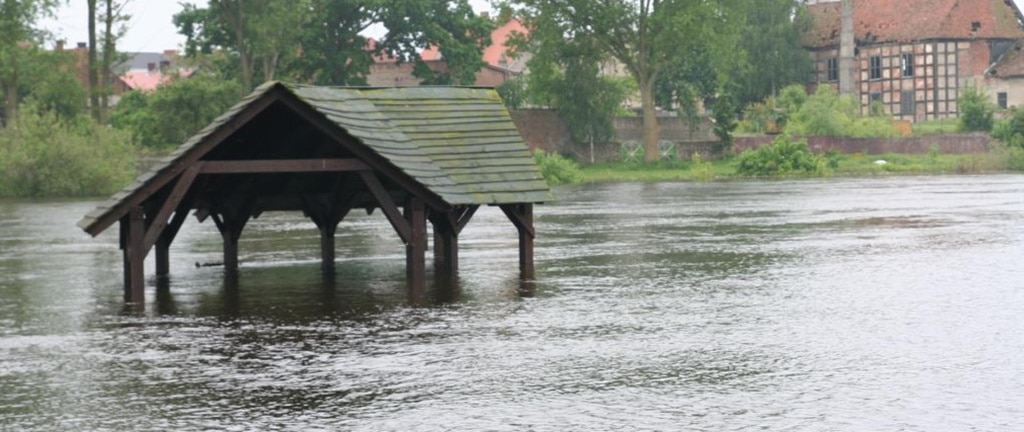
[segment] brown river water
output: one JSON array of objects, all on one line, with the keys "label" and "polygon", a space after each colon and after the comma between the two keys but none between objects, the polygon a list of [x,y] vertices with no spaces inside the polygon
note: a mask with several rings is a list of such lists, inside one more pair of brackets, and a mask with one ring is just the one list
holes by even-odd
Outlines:
[{"label": "brown river water", "polygon": [[158,289],[150,261],[145,312],[123,312],[120,261],[115,229],[93,240],[74,226],[96,201],[0,201],[0,430],[25,431],[790,431],[1024,431],[1024,175],[995,175],[705,183],[601,184],[558,188],[558,201],[537,207],[536,291],[529,297],[518,290],[516,231],[497,209],[481,209],[461,237],[461,275],[456,292],[434,288],[426,300],[411,300],[405,290],[404,249],[381,213],[351,215],[338,230],[338,275],[321,276],[316,228],[298,214],[268,214],[250,223],[240,242],[242,267],[237,280],[225,280],[222,268],[194,266],[219,260],[220,242],[213,224],[186,223],[171,250],[172,278]]}]

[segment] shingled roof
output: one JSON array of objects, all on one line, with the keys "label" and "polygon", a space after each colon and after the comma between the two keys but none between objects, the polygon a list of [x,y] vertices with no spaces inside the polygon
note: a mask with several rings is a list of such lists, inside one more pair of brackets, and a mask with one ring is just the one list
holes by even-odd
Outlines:
[{"label": "shingled roof", "polygon": [[[854,24],[856,39],[861,43],[905,42],[942,39],[1024,39],[1024,31],[1021,27],[1021,13],[1011,0],[856,0],[854,4]],[[838,1],[808,5],[807,10],[813,22],[812,28],[803,34],[802,43],[807,48],[826,48],[839,46],[841,5]]]},{"label": "shingled roof", "polygon": [[78,225],[92,235],[96,235],[186,169],[190,162],[203,160],[227,138],[223,131],[240,128],[255,117],[252,113],[280,100],[291,110],[304,109],[318,114],[339,132],[352,137],[375,155],[374,159],[418,183],[432,196],[447,205],[489,205],[519,203],[539,203],[553,200],[550,191],[494,89],[437,87],[395,88],[360,88],[322,87],[270,82],[261,86],[183,144],[174,152],[130,185],[83,218]]}]

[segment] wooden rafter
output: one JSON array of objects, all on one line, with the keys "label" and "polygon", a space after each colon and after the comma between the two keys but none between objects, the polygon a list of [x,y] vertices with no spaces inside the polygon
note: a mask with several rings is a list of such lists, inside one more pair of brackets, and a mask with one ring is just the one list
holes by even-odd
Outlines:
[{"label": "wooden rafter", "polygon": [[411,228],[408,223],[399,211],[397,206],[385,189],[380,181],[372,171],[360,171],[360,176],[380,206],[387,218],[401,238],[407,245],[411,240]]}]

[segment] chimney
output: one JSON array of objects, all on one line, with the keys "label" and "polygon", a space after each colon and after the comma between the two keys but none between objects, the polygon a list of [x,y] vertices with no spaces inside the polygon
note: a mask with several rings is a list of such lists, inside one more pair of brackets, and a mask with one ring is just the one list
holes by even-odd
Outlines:
[{"label": "chimney", "polygon": [[147,71],[150,72],[154,72],[156,69],[156,63],[152,62],[148,62],[150,63],[147,63]]},{"label": "chimney", "polygon": [[66,41],[62,39],[56,41],[55,51],[60,52],[64,51],[65,42]]},{"label": "chimney", "polygon": [[167,57],[172,59],[177,58],[179,52],[175,49],[168,49],[163,52],[164,57]]},{"label": "chimney", "polygon": [[840,94],[855,97],[857,93],[854,85],[856,76],[855,63],[855,50],[854,11],[853,0],[841,0],[841,22],[840,37],[839,60],[839,87]]}]

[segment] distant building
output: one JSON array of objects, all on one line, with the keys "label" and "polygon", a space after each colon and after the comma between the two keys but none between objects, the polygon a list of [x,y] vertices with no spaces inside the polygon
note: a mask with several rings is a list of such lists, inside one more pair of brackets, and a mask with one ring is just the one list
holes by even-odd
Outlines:
[{"label": "distant building", "polygon": [[[486,63],[476,75],[474,85],[484,87],[495,87],[524,72],[529,56],[525,55],[517,57],[511,55],[506,44],[514,33],[526,34],[529,30],[517,19],[513,18],[495,28],[491,34],[491,44],[482,53],[482,60]],[[418,86],[423,81],[413,75],[414,64],[407,62],[399,62],[392,57],[382,55],[374,57],[375,62],[371,67],[367,81],[370,86],[397,87]],[[421,59],[432,71],[439,72],[447,71],[448,67],[438,47],[431,45],[420,54]],[[368,44],[371,48],[376,42],[372,40]]]},{"label": "distant building", "polygon": [[161,53],[151,52],[145,52],[125,53],[127,60],[114,68],[131,90],[151,91],[177,77],[187,77],[192,74],[192,70],[181,66],[177,50],[170,49]]},{"label": "distant building", "polygon": [[[1006,0],[854,0],[853,27],[855,44],[854,57],[854,88],[864,114],[869,112],[871,104],[877,103],[896,118],[917,121],[959,116],[958,100],[962,89],[976,85],[992,93],[993,101],[1004,107],[1011,103],[1024,103],[1024,59],[1019,52],[1024,35],[1021,13],[1012,1]],[[813,25],[803,36],[802,42],[815,61],[815,72],[810,86],[827,85],[839,88],[840,2],[817,2],[806,6]]]}]

